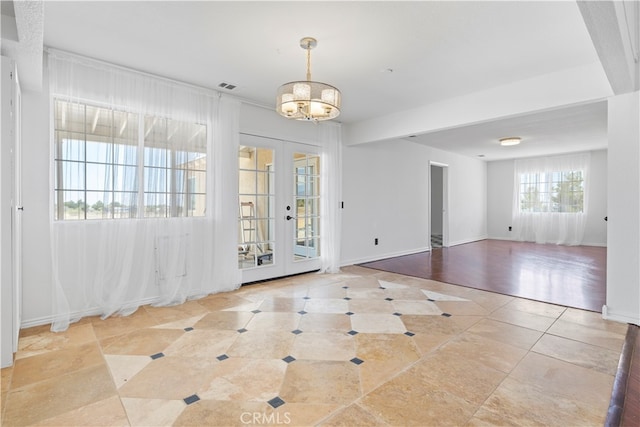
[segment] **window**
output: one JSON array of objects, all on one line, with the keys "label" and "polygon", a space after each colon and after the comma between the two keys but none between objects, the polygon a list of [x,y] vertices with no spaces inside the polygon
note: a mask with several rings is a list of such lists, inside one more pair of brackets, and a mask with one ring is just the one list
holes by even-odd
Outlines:
[{"label": "window", "polygon": [[122,218],[204,216],[206,197],[206,126],[86,104],[55,100],[54,115],[55,172],[54,199],[55,220],[109,219]]},{"label": "window", "polygon": [[320,179],[319,173],[320,159],[319,155],[314,155],[302,153],[294,153],[293,157],[294,167],[294,195],[296,202],[296,232],[294,246],[294,260],[300,260],[314,258],[320,255],[319,249],[320,211],[319,203],[320,199],[319,191]]},{"label": "window", "polygon": [[[198,124],[192,124],[158,117],[146,116],[144,130],[144,217],[204,216],[206,185],[206,127]],[[176,141],[180,141],[179,149],[175,149]]]},{"label": "window", "polygon": [[573,213],[580,213],[584,211],[584,182],[583,171],[578,170],[574,171],[567,171],[532,173],[520,174],[519,203],[519,210],[523,213],[546,212]]}]

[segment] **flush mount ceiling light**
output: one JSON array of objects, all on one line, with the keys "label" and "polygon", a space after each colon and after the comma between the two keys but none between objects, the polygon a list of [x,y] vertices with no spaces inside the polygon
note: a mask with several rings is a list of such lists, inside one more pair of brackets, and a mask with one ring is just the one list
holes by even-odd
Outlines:
[{"label": "flush mount ceiling light", "polygon": [[507,137],[505,138],[501,138],[499,141],[502,146],[511,146],[520,144],[522,138],[518,137]]},{"label": "flush mount ceiling light", "polygon": [[317,40],[310,37],[306,37],[300,40],[300,46],[307,51],[307,68],[306,81],[295,81],[284,84],[278,89],[276,107],[278,113],[284,117],[299,120],[316,121],[329,120],[335,118],[340,114],[341,99],[341,94],[339,90],[333,86],[324,83],[312,81],[310,67],[310,50],[317,46]]}]

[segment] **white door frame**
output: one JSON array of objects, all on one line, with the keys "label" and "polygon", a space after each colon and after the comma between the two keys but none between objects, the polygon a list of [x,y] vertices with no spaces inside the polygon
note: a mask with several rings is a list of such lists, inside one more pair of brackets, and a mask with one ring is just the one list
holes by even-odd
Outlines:
[{"label": "white door frame", "polygon": [[[274,240],[273,263],[241,269],[241,283],[248,283],[316,270],[320,268],[320,258],[294,261],[295,220],[286,220],[287,215],[295,217],[295,201],[293,177],[293,153],[297,152],[319,154],[320,147],[272,138],[240,133],[240,146],[246,146],[264,148],[273,150],[273,162],[275,185],[274,204],[273,208],[274,216]],[[285,208],[289,206],[289,211]]]},{"label": "white door frame", "polygon": [[431,188],[432,180],[431,167],[434,166],[442,168],[442,175],[443,187],[442,192],[443,196],[442,207],[443,205],[442,220],[442,235],[443,239],[442,243],[442,247],[449,247],[449,187],[449,175],[448,171],[449,165],[445,163],[430,161],[428,167],[429,167],[428,204],[428,244],[429,250],[432,250],[431,241],[432,215],[431,216],[432,196],[432,192]]},{"label": "white door frame", "polygon": [[13,365],[13,354],[17,351],[19,332],[21,324],[22,272],[22,248],[21,161],[21,95],[15,62],[9,58],[2,55],[0,84],[2,88],[3,100],[0,110],[0,119],[2,123],[2,143],[0,147],[0,169],[2,177],[0,181],[0,278],[2,282],[0,303],[1,325],[1,336],[0,368]]}]

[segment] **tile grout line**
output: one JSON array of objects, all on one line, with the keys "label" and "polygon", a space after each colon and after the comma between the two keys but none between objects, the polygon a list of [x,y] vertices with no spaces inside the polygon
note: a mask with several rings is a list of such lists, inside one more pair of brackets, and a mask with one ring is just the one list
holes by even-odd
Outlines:
[{"label": "tile grout line", "polygon": [[[478,413],[492,397],[495,393],[506,380],[510,378],[514,380],[520,382],[516,379],[511,378],[511,375],[528,355],[533,352],[537,354],[533,349],[538,342],[543,338],[549,329],[562,315],[566,311],[567,307],[564,307],[562,313],[557,316],[554,321],[545,331],[540,331],[536,330],[534,331],[541,332],[540,336],[529,348],[526,352],[511,369],[505,376],[496,386],[493,390],[487,397],[476,409],[472,416],[467,419],[465,423],[469,423]],[[519,325],[514,325],[510,323],[501,321],[496,319],[489,319],[499,322],[531,330],[533,330]]]}]

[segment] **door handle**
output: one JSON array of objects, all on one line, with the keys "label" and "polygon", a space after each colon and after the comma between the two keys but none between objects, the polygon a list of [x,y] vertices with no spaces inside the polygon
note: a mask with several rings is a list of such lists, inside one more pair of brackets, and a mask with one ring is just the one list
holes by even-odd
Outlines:
[{"label": "door handle", "polygon": [[284,218],[287,220],[289,220],[296,219],[296,218],[289,215],[288,215]]}]

